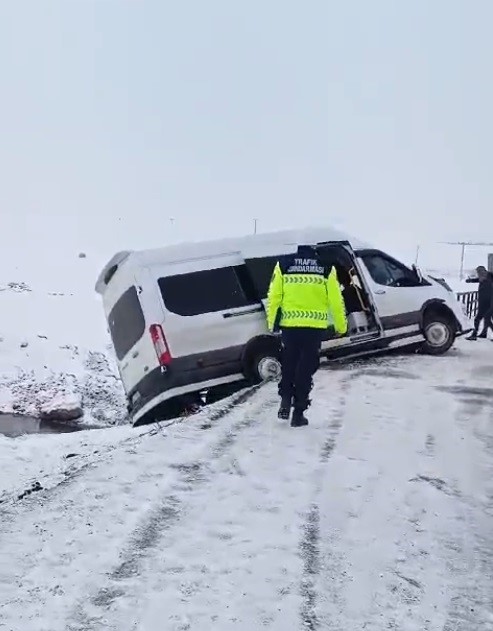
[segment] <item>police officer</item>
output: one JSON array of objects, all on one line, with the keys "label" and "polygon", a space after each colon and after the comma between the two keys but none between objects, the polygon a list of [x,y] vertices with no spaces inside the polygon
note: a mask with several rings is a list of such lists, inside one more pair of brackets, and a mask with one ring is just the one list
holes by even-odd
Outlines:
[{"label": "police officer", "polygon": [[309,425],[304,413],[310,404],[309,394],[313,385],[313,376],[319,366],[319,356],[323,332],[327,330],[331,313],[336,333],[343,335],[347,332],[347,321],[344,303],[337,277],[336,270],[321,264],[315,248],[307,245],[299,246],[296,254],[287,256],[279,261],[274,270],[267,298],[267,316],[269,331],[281,329],[282,341],[282,373],[279,389],[281,400],[278,417],[286,421],[294,407],[290,426],[297,427]]}]

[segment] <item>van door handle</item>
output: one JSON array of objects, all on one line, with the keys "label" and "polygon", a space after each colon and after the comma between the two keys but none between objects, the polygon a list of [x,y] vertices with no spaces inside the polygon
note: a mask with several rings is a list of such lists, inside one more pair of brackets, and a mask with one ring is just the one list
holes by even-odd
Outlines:
[{"label": "van door handle", "polygon": [[374,291],[375,294],[380,295],[386,294],[386,290],[380,289],[378,289]]},{"label": "van door handle", "polygon": [[232,312],[228,312],[223,314],[223,318],[228,319],[226,318],[231,318],[264,311],[263,310],[263,306],[261,305],[255,305],[251,307],[241,311]]}]

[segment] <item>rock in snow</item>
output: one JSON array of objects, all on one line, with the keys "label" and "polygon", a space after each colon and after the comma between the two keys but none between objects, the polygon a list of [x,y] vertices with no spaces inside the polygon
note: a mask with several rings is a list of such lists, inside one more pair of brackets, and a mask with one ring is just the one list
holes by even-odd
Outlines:
[{"label": "rock in snow", "polygon": [[50,288],[43,291],[29,287],[24,283],[0,283],[0,412],[23,414],[47,420],[69,421],[79,419],[89,424],[110,425],[124,423],[127,418],[125,397],[113,357],[100,302],[88,283],[85,293],[52,292]]},{"label": "rock in snow", "polygon": [[42,420],[57,421],[73,421],[79,419],[83,416],[82,402],[80,396],[72,396],[68,393],[65,395],[58,395],[52,398],[48,401],[40,406],[39,415]]}]

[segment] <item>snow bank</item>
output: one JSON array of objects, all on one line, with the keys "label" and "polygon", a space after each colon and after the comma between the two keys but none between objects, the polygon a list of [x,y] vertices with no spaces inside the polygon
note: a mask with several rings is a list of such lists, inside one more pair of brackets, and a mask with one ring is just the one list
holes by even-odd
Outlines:
[{"label": "snow bank", "polygon": [[16,281],[0,282],[0,412],[32,415],[36,417],[69,420],[82,416],[84,421],[92,424],[111,425],[123,422],[126,416],[125,399],[113,358],[100,303],[87,282],[81,290],[74,278],[74,292],[53,290],[41,286],[36,288],[24,282]]},{"label": "snow bank", "polygon": [[32,489],[41,487],[45,491],[54,487],[69,476],[84,468],[89,460],[93,463],[98,460],[98,454],[102,457],[123,442],[133,438],[137,438],[144,433],[127,426],[118,428],[84,431],[62,434],[52,434],[48,435],[34,434],[21,436],[13,440],[0,435],[0,450],[2,462],[2,477],[0,481],[0,504]]}]

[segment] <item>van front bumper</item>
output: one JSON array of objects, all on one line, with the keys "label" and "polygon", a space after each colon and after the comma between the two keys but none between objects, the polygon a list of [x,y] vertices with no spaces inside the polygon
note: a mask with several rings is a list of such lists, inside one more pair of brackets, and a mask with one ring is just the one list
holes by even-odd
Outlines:
[{"label": "van front bumper", "polygon": [[449,304],[455,316],[457,323],[457,336],[459,337],[464,335],[473,330],[473,324],[467,313],[465,306],[454,297]]}]

